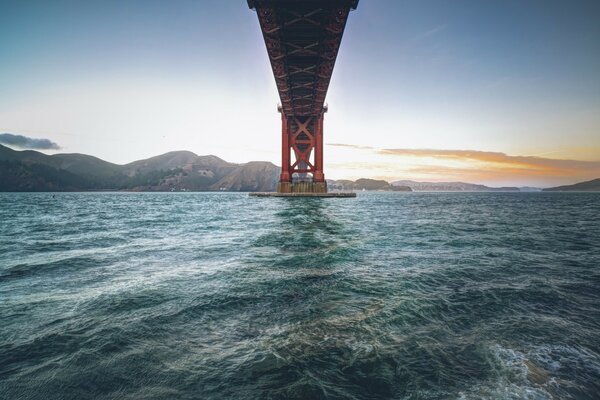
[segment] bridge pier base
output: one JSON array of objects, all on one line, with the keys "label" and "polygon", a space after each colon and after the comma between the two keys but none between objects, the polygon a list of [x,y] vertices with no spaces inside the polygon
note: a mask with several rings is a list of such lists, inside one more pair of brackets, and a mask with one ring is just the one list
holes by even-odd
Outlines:
[{"label": "bridge pier base", "polygon": [[298,194],[303,193],[327,193],[327,186],[326,182],[299,182],[295,183],[287,182],[279,182],[277,185],[277,193],[294,193]]}]

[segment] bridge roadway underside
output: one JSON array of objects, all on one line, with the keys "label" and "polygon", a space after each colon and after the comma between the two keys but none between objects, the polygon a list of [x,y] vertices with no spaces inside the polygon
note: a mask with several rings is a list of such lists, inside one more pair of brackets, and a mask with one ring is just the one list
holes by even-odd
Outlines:
[{"label": "bridge roadway underside", "polygon": [[256,10],[279,94],[281,103],[279,107],[282,123],[282,169],[277,189],[278,193],[327,193],[327,188],[323,167],[323,129],[324,115],[327,110],[325,99],[344,30],[350,10],[357,8],[358,0],[248,0],[249,7]]}]

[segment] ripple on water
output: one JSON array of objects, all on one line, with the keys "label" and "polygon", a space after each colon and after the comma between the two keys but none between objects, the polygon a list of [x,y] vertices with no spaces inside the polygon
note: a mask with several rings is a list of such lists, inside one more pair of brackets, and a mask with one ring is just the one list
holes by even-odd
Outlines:
[{"label": "ripple on water", "polygon": [[600,331],[600,196],[594,194],[524,193],[362,193],[355,199],[254,199],[242,194],[215,193],[193,194],[92,193],[22,194],[0,194],[0,346],[0,397],[29,399],[254,398],[405,399],[508,399],[595,398],[600,391],[600,350],[597,341]]}]

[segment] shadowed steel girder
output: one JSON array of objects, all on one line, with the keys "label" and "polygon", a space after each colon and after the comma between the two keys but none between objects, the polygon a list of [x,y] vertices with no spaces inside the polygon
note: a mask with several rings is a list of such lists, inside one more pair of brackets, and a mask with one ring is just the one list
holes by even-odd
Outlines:
[{"label": "shadowed steel girder", "polygon": [[280,97],[282,111],[287,117],[304,116],[318,116],[324,112],[324,102],[349,12],[357,7],[358,0],[248,0],[249,7],[256,10]]}]

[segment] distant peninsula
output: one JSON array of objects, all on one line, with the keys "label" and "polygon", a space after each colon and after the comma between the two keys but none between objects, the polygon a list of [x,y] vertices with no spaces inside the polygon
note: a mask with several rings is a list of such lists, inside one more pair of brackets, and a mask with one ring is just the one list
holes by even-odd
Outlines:
[{"label": "distant peninsula", "polygon": [[560,186],[556,187],[543,189],[543,191],[587,191],[600,192],[600,178],[592,180],[578,183],[571,185]]},{"label": "distant peninsula", "polygon": [[517,192],[522,191],[517,187],[489,187],[484,185],[461,182],[418,182],[410,180],[393,181],[391,184],[395,186],[405,186],[409,187],[414,191],[434,191],[457,192],[502,191],[508,191]]}]

